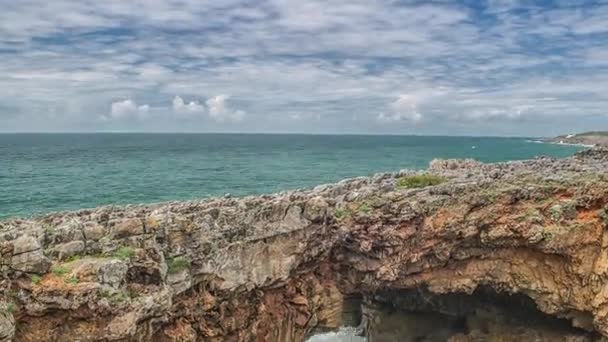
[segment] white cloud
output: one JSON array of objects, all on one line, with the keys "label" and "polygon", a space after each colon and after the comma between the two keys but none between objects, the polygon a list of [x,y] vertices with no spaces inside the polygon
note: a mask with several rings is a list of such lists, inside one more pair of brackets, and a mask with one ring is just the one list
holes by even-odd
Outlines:
[{"label": "white cloud", "polygon": [[[465,112],[461,115],[459,119],[466,121],[483,121],[487,120],[500,119],[515,120],[522,119],[525,112],[529,110],[532,107],[522,106],[515,106],[517,107],[505,108],[491,108],[475,109],[469,110]],[[459,117],[456,114],[455,117]]]},{"label": "white cloud", "polygon": [[390,105],[390,111],[379,114],[377,118],[379,122],[393,122],[402,121],[417,122],[422,120],[423,116],[419,111],[415,102],[407,100],[402,97]]},{"label": "white cloud", "polygon": [[205,112],[205,106],[195,101],[191,101],[187,103],[179,96],[175,96],[172,103],[174,111],[179,114],[196,114]]},{"label": "white cloud", "polygon": [[[211,120],[203,129],[216,130],[215,122],[230,122],[230,129],[247,131],[254,126],[292,130],[318,126],[337,132],[350,124],[353,131],[365,132],[371,128],[383,132],[417,123],[417,131],[433,126],[433,133],[450,133],[449,124],[469,126],[472,134],[492,122],[548,121],[570,130],[569,123],[575,120],[593,128],[590,118],[605,117],[608,106],[608,43],[604,36],[608,30],[608,6],[564,1],[546,7],[516,0],[493,0],[471,7],[465,2],[442,1],[428,2],[348,0],[312,0],[304,2],[273,0],[252,3],[241,0],[208,1],[84,0],[57,0],[53,1],[13,1],[0,11],[0,127],[5,130],[29,130],[32,120],[40,127],[96,129],[96,120],[102,113],[109,120],[107,127],[146,129],[145,124],[157,124],[150,129],[180,130],[193,128],[186,120],[176,120],[177,115],[202,117],[206,112]],[[116,110],[108,114],[108,104],[127,93],[152,107],[126,100],[117,102]],[[226,96],[212,97],[205,103],[199,94],[231,94],[239,102],[229,103]],[[49,108],[55,108],[53,120],[47,119]],[[127,119],[152,117],[156,120],[137,121]],[[26,119],[15,122],[15,112]],[[396,123],[370,125],[370,121]],[[323,126],[313,119],[323,117]]]},{"label": "white cloud", "polygon": [[417,91],[406,94],[402,94],[393,102],[389,104],[387,112],[379,114],[377,118],[379,122],[386,122],[407,121],[415,123],[421,121],[424,116],[420,108],[424,104],[431,99],[445,94],[445,91],[441,89],[436,90],[428,89],[430,90]]},{"label": "white cloud", "polygon": [[223,122],[228,121],[237,122],[242,120],[245,116],[245,112],[241,110],[234,110],[228,107],[227,102],[230,96],[226,95],[219,95],[214,97],[207,100],[206,104],[208,108],[210,118],[218,122]]},{"label": "white cloud", "polygon": [[130,99],[114,102],[111,105],[111,109],[109,115],[102,118],[109,119],[124,119],[133,118],[144,119],[147,115],[150,110],[150,106],[146,104],[142,105],[137,105],[137,103]]}]

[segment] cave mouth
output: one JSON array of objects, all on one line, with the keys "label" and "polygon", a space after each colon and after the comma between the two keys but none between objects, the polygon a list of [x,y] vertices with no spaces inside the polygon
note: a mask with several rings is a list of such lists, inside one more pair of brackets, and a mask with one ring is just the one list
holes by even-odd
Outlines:
[{"label": "cave mouth", "polygon": [[367,298],[362,303],[363,321],[368,342],[402,341],[407,342],[429,342],[508,341],[582,341],[594,341],[600,339],[600,334],[573,327],[571,321],[546,314],[540,311],[532,299],[522,294],[513,294],[497,292],[488,287],[480,287],[471,294],[460,293],[442,294],[433,294],[424,288],[383,292]]},{"label": "cave mouth", "polygon": [[352,328],[342,328],[337,332],[317,332],[317,337],[308,341],[329,341],[333,342],[352,341],[383,342],[452,342],[509,341],[524,342],[528,341],[541,342],[591,342],[600,340],[602,336],[594,332],[575,327],[570,320],[549,315],[539,311],[533,300],[525,295],[498,292],[488,287],[480,287],[471,294],[460,293],[434,294],[423,288],[385,291],[361,298],[349,298],[346,305],[349,309],[343,324]]}]

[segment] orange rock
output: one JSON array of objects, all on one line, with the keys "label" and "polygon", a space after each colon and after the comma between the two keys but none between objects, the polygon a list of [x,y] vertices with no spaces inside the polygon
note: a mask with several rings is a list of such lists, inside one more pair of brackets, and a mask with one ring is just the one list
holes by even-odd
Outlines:
[{"label": "orange rock", "polygon": [[290,302],[294,304],[299,305],[307,306],[308,304],[308,300],[304,296],[298,295],[290,300]]}]

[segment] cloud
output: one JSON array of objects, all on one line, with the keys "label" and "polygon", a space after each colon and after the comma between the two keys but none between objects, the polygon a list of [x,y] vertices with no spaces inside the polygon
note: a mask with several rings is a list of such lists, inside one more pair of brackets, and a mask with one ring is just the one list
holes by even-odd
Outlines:
[{"label": "cloud", "polygon": [[390,104],[390,108],[388,113],[381,113],[378,117],[378,121],[383,122],[407,121],[416,122],[421,121],[423,117],[418,109],[418,105],[421,100],[423,100],[423,97],[418,97],[414,95],[405,94],[400,96],[397,100]]},{"label": "cloud", "polygon": [[380,122],[387,122],[406,121],[415,123],[424,119],[424,114],[421,108],[429,105],[433,101],[437,101],[438,98],[445,97],[448,93],[448,91],[442,87],[435,89],[419,89],[406,94],[402,94],[394,101],[388,105],[388,110],[378,115],[377,120]]},{"label": "cloud", "polygon": [[[493,0],[474,4],[458,0],[425,2],[415,1],[316,0],[305,1],[271,0],[252,3],[243,0],[207,1],[185,0],[131,1],[57,0],[53,1],[13,1],[0,11],[0,125],[3,130],[97,130],[100,115],[108,119],[103,129],[187,130],[192,129],[244,131],[262,130],[343,132],[344,128],[354,132],[428,133],[449,134],[457,124],[467,129],[469,134],[546,134],[540,123],[550,122],[559,130],[571,130],[572,121],[590,130],[599,124],[607,125],[608,90],[608,3],[559,1],[540,4],[515,0]],[[148,106],[120,101],[114,114],[108,112],[108,105],[127,94]],[[204,126],[194,128],[186,117],[209,119]],[[497,122],[510,131],[495,128]]]},{"label": "cloud", "polygon": [[146,104],[142,105],[137,105],[137,103],[130,99],[114,102],[111,104],[111,108],[110,112],[108,116],[103,116],[104,119],[118,119],[116,120],[134,118],[145,119],[150,110],[150,106]]},{"label": "cloud", "polygon": [[214,97],[207,100],[206,104],[208,108],[210,118],[218,122],[223,122],[227,121],[236,122],[241,121],[245,116],[245,112],[241,110],[234,110],[228,107],[227,102],[230,96],[226,95],[219,95]]},{"label": "cloud", "polygon": [[191,114],[204,113],[205,109],[204,105],[194,101],[188,102],[190,103],[185,103],[183,99],[179,96],[175,96],[172,103],[173,109],[176,113],[183,114]]}]

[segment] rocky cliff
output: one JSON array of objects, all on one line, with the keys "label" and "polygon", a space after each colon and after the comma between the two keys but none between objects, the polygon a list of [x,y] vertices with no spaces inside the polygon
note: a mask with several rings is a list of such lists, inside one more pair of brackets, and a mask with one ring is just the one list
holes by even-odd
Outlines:
[{"label": "rocky cliff", "polygon": [[[307,190],[235,199],[229,198],[141,206],[109,207],[53,214],[29,220],[0,221],[0,341],[301,341],[314,329],[335,328],[343,323],[345,297],[380,303],[390,295],[395,304],[411,291],[424,292],[428,296],[475,293],[479,290],[522,296],[542,313],[566,320],[569,325],[600,335],[565,336],[569,342],[608,334],[608,151],[589,150],[564,160],[543,159],[486,165],[469,160],[435,160],[423,174],[406,171],[344,181]],[[452,341],[483,340],[484,332],[469,328]]]},{"label": "rocky cliff", "polygon": [[587,132],[575,134],[564,135],[558,136],[553,138],[543,139],[543,141],[555,143],[578,144],[608,148],[608,131],[593,131],[591,132]]}]

